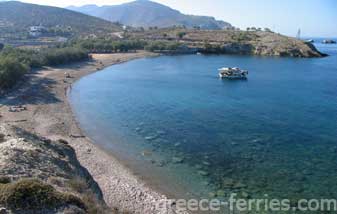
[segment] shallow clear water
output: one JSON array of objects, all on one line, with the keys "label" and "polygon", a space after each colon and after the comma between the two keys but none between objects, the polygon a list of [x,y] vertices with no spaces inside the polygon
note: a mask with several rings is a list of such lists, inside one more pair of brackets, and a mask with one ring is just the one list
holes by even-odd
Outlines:
[{"label": "shallow clear water", "polygon": [[[319,49],[331,55],[325,58],[305,59],[242,56],[209,56],[197,55],[169,56],[141,59],[110,67],[100,72],[84,77],[73,86],[70,99],[83,130],[101,146],[133,165],[137,165],[141,176],[151,177],[151,172],[162,175],[181,188],[186,193],[203,197],[220,197],[231,192],[247,192],[252,198],[264,194],[275,197],[295,199],[302,198],[337,197],[337,45],[319,45]],[[249,70],[248,81],[231,81],[218,79],[217,68],[235,66]]]}]

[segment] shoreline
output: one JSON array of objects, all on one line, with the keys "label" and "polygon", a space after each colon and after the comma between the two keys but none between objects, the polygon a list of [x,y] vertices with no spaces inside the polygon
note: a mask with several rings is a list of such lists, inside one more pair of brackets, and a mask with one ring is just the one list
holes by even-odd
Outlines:
[{"label": "shoreline", "polygon": [[[78,159],[82,166],[86,168],[102,190],[105,201],[109,207],[118,209],[119,211],[133,213],[171,213],[173,209],[165,210],[156,210],[155,205],[159,202],[167,200],[167,197],[149,186],[145,181],[138,177],[127,167],[115,157],[98,146],[91,140],[83,134],[76,119],[76,115],[72,110],[71,105],[67,96],[72,84],[83,77],[101,70],[112,65],[121,63],[140,58],[159,56],[157,54],[141,51],[142,52],[130,53],[104,54],[93,54],[93,59],[89,61],[76,63],[68,65],[50,68],[44,68],[38,71],[34,71],[27,75],[28,81],[24,81],[7,94],[0,98],[0,119],[1,123],[19,127],[25,130],[40,136],[56,140],[61,139],[67,140],[75,151]],[[9,112],[10,107],[20,105],[24,106],[26,110],[19,112]],[[71,78],[65,78],[66,74],[70,74]]]}]

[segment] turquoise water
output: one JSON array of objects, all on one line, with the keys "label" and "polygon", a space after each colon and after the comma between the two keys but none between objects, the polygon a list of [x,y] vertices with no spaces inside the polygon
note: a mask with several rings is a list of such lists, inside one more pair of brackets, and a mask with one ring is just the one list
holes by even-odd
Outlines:
[{"label": "turquoise water", "polygon": [[[304,59],[221,55],[204,55],[165,56],[135,60],[122,64],[112,66],[100,72],[84,77],[73,86],[70,98],[82,128],[97,144],[139,170],[139,175],[149,178],[160,186],[160,181],[156,181],[155,176],[167,178],[171,183],[161,184],[168,189],[173,186],[183,194],[204,197],[223,197],[232,192],[244,193],[254,198],[266,194],[274,197],[295,199],[300,198],[337,198],[337,45],[319,45],[320,50],[331,55],[325,58]],[[249,70],[248,80],[231,81],[218,79],[217,68],[235,66]]]}]

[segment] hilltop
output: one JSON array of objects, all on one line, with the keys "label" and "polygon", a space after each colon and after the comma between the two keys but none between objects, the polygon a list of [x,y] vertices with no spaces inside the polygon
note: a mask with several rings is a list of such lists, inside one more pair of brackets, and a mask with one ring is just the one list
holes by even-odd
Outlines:
[{"label": "hilltop", "polygon": [[140,32],[130,32],[126,34],[126,38],[131,39],[142,39],[148,41],[158,41],[162,42],[169,41],[175,41],[186,48],[191,52],[196,51],[207,53],[228,54],[245,54],[250,55],[273,56],[307,57],[319,57],[326,56],[325,54],[321,53],[311,44],[295,38],[289,37],[269,31],[264,31],[260,30],[254,31],[228,30],[195,30],[180,28],[169,28],[165,29],[162,29]]},{"label": "hilltop", "polygon": [[232,27],[229,23],[222,21],[217,20],[213,17],[206,16],[202,16],[186,15],[167,6],[154,2],[147,0],[139,0],[132,2],[114,6],[104,6],[100,7],[95,5],[87,5],[79,7],[72,6],[68,7],[68,9],[94,16],[110,21],[115,22],[119,22],[123,24],[128,26],[139,27],[146,27],[144,28],[155,27],[162,28],[176,26],[184,26],[188,28],[193,28],[197,27],[203,29],[222,29]]},{"label": "hilltop", "polygon": [[29,27],[34,26],[38,26],[40,25],[46,28],[46,31],[52,31],[67,32],[72,35],[77,34],[85,34],[118,31],[122,28],[118,25],[105,20],[65,9],[54,7],[31,4],[14,1],[9,1],[7,2],[0,2],[0,35],[9,37],[11,36],[15,37],[24,36],[28,34]]}]

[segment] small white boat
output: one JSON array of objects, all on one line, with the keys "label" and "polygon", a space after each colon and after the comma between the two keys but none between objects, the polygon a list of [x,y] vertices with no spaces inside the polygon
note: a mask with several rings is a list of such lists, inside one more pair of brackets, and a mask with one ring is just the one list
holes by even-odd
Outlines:
[{"label": "small white boat", "polygon": [[246,79],[248,74],[248,71],[244,70],[239,69],[241,68],[233,67],[234,68],[229,67],[219,68],[219,76],[220,78],[235,79]]}]

